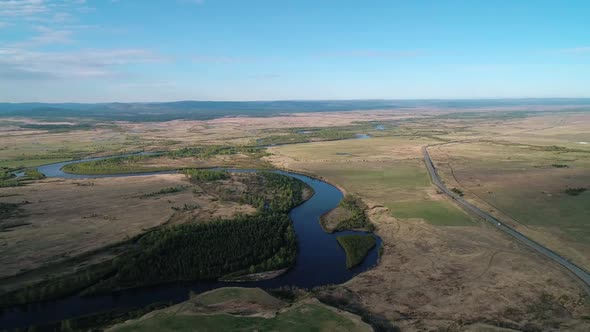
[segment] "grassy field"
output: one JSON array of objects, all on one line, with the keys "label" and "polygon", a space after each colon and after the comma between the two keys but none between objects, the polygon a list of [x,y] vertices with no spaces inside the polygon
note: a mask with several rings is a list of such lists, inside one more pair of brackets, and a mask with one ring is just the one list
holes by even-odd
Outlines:
[{"label": "grassy field", "polygon": [[42,165],[61,162],[70,160],[73,158],[53,158],[41,159],[31,158],[33,159],[19,160],[4,160],[0,161],[0,165],[4,167],[16,169],[21,168],[30,167],[34,167]]},{"label": "grassy field", "polygon": [[370,250],[375,246],[376,242],[375,238],[371,235],[344,235],[337,237],[337,242],[341,245],[345,252],[347,257],[346,262],[347,268],[351,268],[362,263],[362,262]]},{"label": "grassy field", "polygon": [[446,226],[466,226],[473,225],[473,220],[464,212],[459,208],[446,200],[430,201],[415,201],[405,202],[403,201],[387,204],[387,207],[391,210],[391,214],[395,217],[404,219],[409,218],[421,218],[430,223],[435,225]]},{"label": "grassy field", "polygon": [[74,159],[96,154],[117,154],[130,151],[137,151],[149,146],[151,141],[141,139],[137,136],[110,129],[79,130],[64,132],[38,131],[0,131],[0,166],[15,168],[32,167],[44,164]]},{"label": "grassy field", "polygon": [[[431,141],[419,139],[395,138],[376,138],[355,141],[325,142],[276,147],[269,149],[277,154],[271,158],[278,165],[290,168],[301,169],[318,175],[343,187],[347,192],[355,194],[374,203],[390,207],[393,215],[400,218],[420,218],[435,225],[473,225],[469,216],[451,203],[446,201],[433,190],[425,167],[421,159],[420,146]],[[347,155],[337,155],[343,152]]]},{"label": "grassy field", "polygon": [[365,161],[351,162],[320,162],[298,161],[294,162],[288,161],[288,164],[319,175],[326,179],[343,187],[349,193],[358,195],[364,199],[385,203],[401,200],[415,199],[420,200],[427,195],[426,192],[430,187],[427,173],[421,160],[400,160],[374,161],[369,159]]},{"label": "grassy field", "polygon": [[[246,290],[239,288],[222,288],[198,296],[184,303],[149,314],[137,320],[129,321],[111,328],[107,331],[336,331],[372,331],[369,325],[361,322],[359,318],[351,314],[337,310],[312,299],[304,300],[289,305],[271,296],[259,289]],[[250,316],[255,309],[258,315]]]},{"label": "grassy field", "polygon": [[403,189],[409,188],[424,187],[429,186],[428,177],[422,168],[413,163],[404,163],[406,162],[393,165],[382,170],[376,169],[368,169],[361,171],[355,169],[347,170],[334,170],[325,175],[334,178],[345,178],[350,185],[357,187],[367,186],[378,183],[384,187],[391,187]]},{"label": "grassy field", "polygon": [[562,191],[549,195],[540,195],[536,190],[522,190],[515,193],[513,189],[499,188],[492,192],[495,193],[490,200],[495,205],[509,212],[515,219],[528,225],[551,226],[557,226],[570,237],[574,240],[581,243],[589,243],[590,239],[590,226],[588,222],[590,219],[590,193],[586,191],[576,196],[567,195]]},{"label": "grassy field", "polygon": [[[590,150],[567,147],[557,140],[550,145],[538,145],[509,143],[501,137],[495,142],[469,143],[444,146],[433,149],[433,159],[438,162],[440,171],[449,186],[461,188],[466,194],[466,198],[494,212],[501,218],[512,223],[521,231],[578,263],[590,268],[590,222],[590,194],[586,191],[574,196],[568,194],[568,189],[577,188],[590,188]],[[535,142],[542,142],[543,131],[538,131],[533,134]],[[590,137],[581,134],[572,141],[582,141]],[[555,135],[556,129],[550,128],[551,134],[544,138],[548,140]],[[530,134],[519,134],[526,137]]]},{"label": "grassy field", "polygon": [[[510,322],[514,327],[535,326],[542,331],[544,324],[565,325],[568,318],[555,315],[528,315],[529,307],[546,305],[549,297],[551,307],[557,306],[558,298],[579,298],[581,291],[578,284],[558,266],[548,265],[546,261],[520,247],[511,239],[481,223],[473,221],[471,217],[435,190],[429,180],[420,149],[425,145],[453,139],[486,139],[525,130],[533,132],[556,123],[555,118],[542,122],[535,118],[495,118],[487,116],[482,119],[451,118],[447,119],[412,119],[399,124],[392,136],[351,141],[323,142],[274,147],[269,149],[274,155],[268,159],[279,167],[315,174],[337,185],[349,194],[359,195],[367,204],[369,215],[383,241],[383,253],[378,266],[346,283],[345,289],[337,287],[328,291],[330,297],[337,297],[336,302],[347,301],[349,291],[360,297],[363,306],[394,321],[402,317],[422,317],[418,320],[398,321],[402,329],[447,330],[450,322],[465,320],[477,321],[484,315],[488,322]],[[589,306],[584,301],[565,303],[567,310],[575,322]],[[551,171],[571,171],[575,168],[556,168],[551,164],[573,162],[553,157],[547,164]],[[445,152],[433,157],[442,173],[447,161]],[[396,303],[396,313],[391,311],[391,303]],[[583,194],[567,197],[583,199]],[[488,166],[493,170],[496,165],[492,163]],[[547,153],[538,149],[533,153]],[[544,298],[541,293],[551,294]],[[523,187],[531,186],[528,181]]]}]

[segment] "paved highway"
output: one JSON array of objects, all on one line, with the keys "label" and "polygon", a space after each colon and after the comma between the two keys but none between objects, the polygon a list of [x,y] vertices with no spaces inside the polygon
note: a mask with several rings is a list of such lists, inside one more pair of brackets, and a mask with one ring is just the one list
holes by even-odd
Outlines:
[{"label": "paved highway", "polygon": [[422,148],[426,166],[433,182],[442,192],[454,200],[466,210],[480,217],[491,224],[498,229],[511,236],[523,244],[556,262],[567,269],[581,280],[585,285],[586,292],[590,293],[590,274],[586,271],[569,261],[553,251],[534,241],[497,219],[491,215],[468,202],[456,193],[448,189],[442,182],[430,157],[428,151],[429,145]]}]

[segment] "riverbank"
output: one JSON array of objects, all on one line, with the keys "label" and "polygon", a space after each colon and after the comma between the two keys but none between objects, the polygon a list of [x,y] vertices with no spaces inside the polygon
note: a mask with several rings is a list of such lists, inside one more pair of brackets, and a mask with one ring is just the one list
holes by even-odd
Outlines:
[{"label": "riverbank", "polygon": [[282,269],[256,273],[244,275],[233,277],[223,277],[219,279],[219,281],[226,282],[253,282],[272,279],[277,277],[287,272],[290,268],[286,268]]}]

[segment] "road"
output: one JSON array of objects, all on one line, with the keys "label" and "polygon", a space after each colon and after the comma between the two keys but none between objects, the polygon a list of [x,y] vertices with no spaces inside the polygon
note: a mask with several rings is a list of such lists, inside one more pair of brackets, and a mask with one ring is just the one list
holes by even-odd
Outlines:
[{"label": "road", "polygon": [[488,213],[478,208],[464,199],[456,193],[448,189],[442,182],[428,152],[429,145],[422,148],[426,166],[431,177],[433,184],[437,187],[445,194],[455,201],[466,210],[480,217],[499,230],[511,236],[526,246],[534,250],[564,267],[581,280],[585,285],[586,292],[590,295],[590,274],[581,268],[561,256],[553,251],[536,242],[497,219]]}]

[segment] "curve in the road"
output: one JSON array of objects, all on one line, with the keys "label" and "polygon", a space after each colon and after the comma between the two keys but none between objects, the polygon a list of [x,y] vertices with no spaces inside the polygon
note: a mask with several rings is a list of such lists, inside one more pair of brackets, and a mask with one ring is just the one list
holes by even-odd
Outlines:
[{"label": "curve in the road", "polygon": [[464,199],[459,195],[450,190],[444,185],[439,176],[428,152],[429,145],[422,148],[425,163],[433,184],[463,208],[468,211],[476,215],[492,225],[497,229],[513,237],[521,243],[563,266],[581,280],[585,286],[586,293],[590,294],[590,274],[586,271],[548,248],[527,237],[513,228],[503,223],[499,220],[488,213],[478,208]]}]

